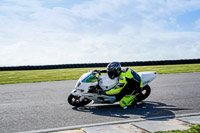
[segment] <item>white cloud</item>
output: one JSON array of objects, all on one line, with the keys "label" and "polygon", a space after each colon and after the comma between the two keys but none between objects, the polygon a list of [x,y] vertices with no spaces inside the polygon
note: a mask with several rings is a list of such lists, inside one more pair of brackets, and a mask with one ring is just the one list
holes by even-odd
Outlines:
[{"label": "white cloud", "polygon": [[[189,58],[199,58],[200,56],[198,52],[200,49],[199,32],[176,32],[175,28],[173,31],[166,28],[172,26],[176,28],[180,25],[176,22],[176,17],[183,13],[195,10],[200,9],[200,1],[193,0],[189,1],[171,0],[166,1],[148,0],[144,1],[138,0],[93,0],[73,5],[69,8],[56,6],[49,8],[45,5],[47,1],[34,0],[26,1],[5,0],[0,3],[0,57],[5,57],[0,59],[1,65],[28,65],[51,64],[79,63],[94,62],[109,62],[115,60],[123,61],[146,60],[176,59]],[[196,28],[200,27],[199,20],[195,22]]]},{"label": "white cloud", "polygon": [[196,21],[195,21],[194,25],[195,23],[195,28],[198,29],[200,29],[200,19],[199,19]]},{"label": "white cloud", "polygon": [[104,0],[92,0],[94,1],[87,2],[81,5],[77,5],[75,6],[71,9],[71,13],[76,16],[88,19],[94,20],[99,19],[101,20],[101,18],[103,19],[105,18],[101,17],[103,14],[109,14],[111,17],[114,12],[112,11],[116,9],[120,6],[123,6],[128,4],[131,3],[127,0],[122,1],[120,0],[108,0],[110,1]]}]

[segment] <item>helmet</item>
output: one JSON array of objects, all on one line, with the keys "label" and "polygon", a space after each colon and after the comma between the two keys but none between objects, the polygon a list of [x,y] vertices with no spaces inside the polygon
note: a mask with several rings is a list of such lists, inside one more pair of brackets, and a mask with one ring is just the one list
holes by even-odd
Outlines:
[{"label": "helmet", "polygon": [[121,66],[119,62],[113,62],[107,65],[107,71],[109,78],[113,79],[119,76],[121,72]]}]

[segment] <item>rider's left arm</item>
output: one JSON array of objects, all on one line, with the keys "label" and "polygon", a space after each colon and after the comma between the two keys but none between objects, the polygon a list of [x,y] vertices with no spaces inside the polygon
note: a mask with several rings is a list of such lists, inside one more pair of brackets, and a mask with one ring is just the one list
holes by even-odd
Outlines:
[{"label": "rider's left arm", "polygon": [[120,93],[122,89],[126,86],[127,82],[125,78],[126,77],[121,77],[123,78],[119,78],[119,82],[116,88],[115,89],[111,89],[111,90],[104,92],[108,95],[115,95]]}]

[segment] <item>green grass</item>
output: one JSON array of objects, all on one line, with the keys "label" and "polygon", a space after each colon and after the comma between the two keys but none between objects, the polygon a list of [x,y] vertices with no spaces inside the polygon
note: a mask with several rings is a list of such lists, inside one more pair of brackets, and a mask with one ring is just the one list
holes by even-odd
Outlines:
[{"label": "green grass", "polygon": [[[75,80],[79,78],[82,74],[90,70],[97,69],[106,69],[104,68],[78,68],[74,69],[62,69],[42,70],[36,70],[16,71],[0,71],[0,84],[5,84],[22,83],[41,82],[45,81],[49,81],[68,80]],[[200,64],[188,64],[184,65],[168,65],[148,66],[143,66],[129,67],[132,68],[137,72],[146,71],[156,71],[160,74],[179,73],[198,72],[200,72]]]},{"label": "green grass", "polygon": [[181,131],[179,130],[171,131],[157,132],[155,133],[200,133],[200,124],[196,124],[196,125],[187,130]]}]

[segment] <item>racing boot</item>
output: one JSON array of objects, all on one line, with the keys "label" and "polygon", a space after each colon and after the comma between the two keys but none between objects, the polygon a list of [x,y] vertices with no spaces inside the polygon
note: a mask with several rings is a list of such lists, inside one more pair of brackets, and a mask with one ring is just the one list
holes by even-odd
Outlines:
[{"label": "racing boot", "polygon": [[124,96],[120,101],[120,106],[124,109],[125,109],[133,103],[136,99],[137,93],[136,95],[132,95]]}]

